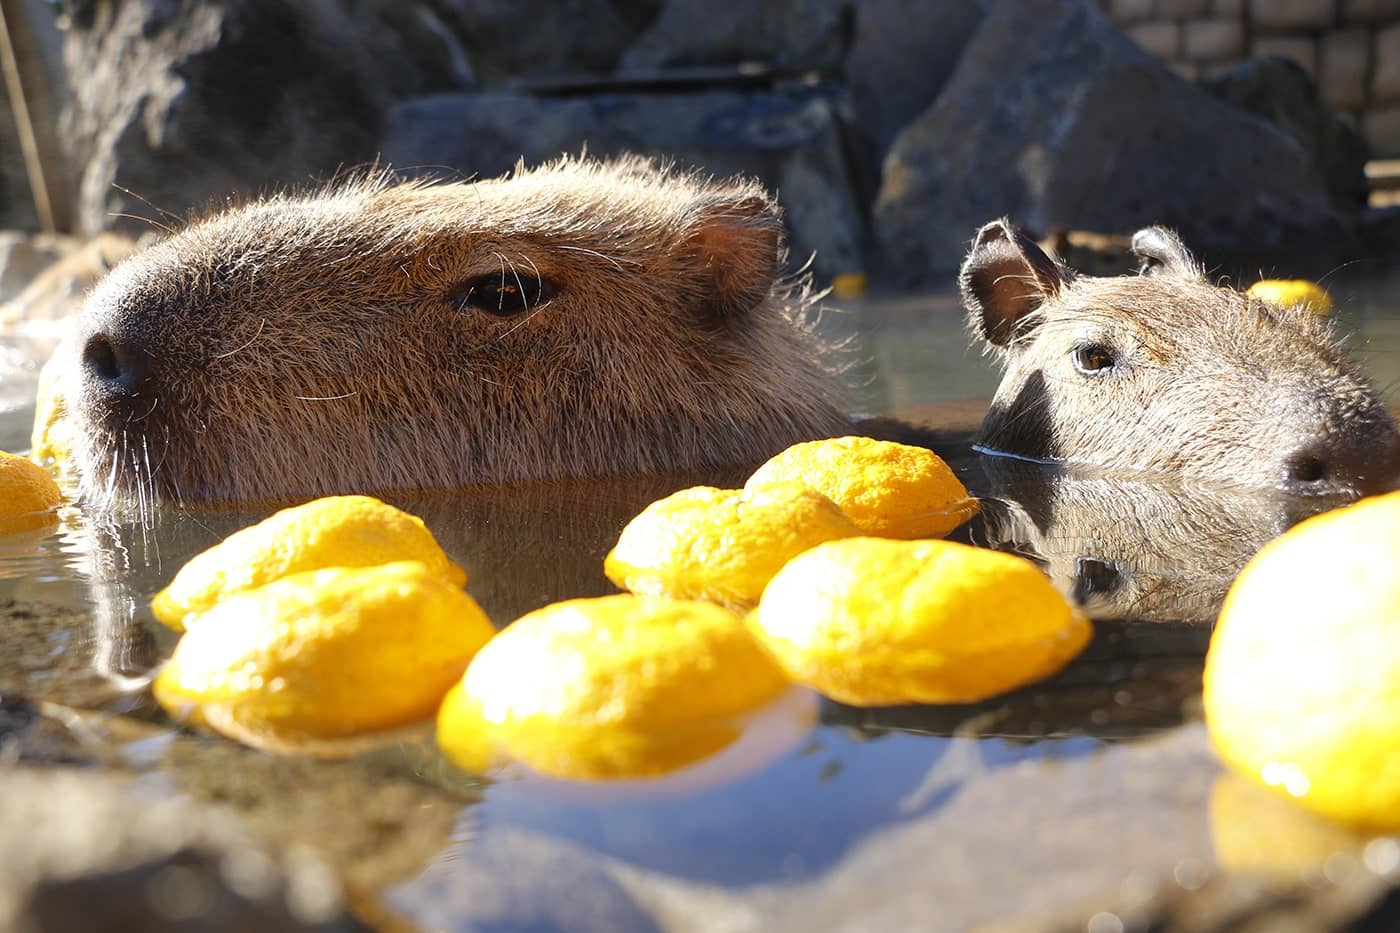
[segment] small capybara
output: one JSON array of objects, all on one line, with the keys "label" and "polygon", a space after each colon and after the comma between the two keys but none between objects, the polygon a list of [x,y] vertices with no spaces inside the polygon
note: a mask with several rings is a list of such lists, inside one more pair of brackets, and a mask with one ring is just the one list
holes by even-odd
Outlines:
[{"label": "small capybara", "polygon": [[86,495],[95,502],[248,500],[637,472],[690,470],[761,460],[794,442],[846,432],[841,385],[830,358],[804,323],[816,300],[805,276],[786,277],[781,210],[759,186],[746,180],[716,181],[631,158],[608,163],[572,158],[480,183],[398,183],[376,174],[305,196],[281,196],[222,210],[136,255],[102,282],[84,306],[62,386],[76,420],[75,457]]},{"label": "small capybara", "polygon": [[1280,307],[1211,282],[1175,234],[1158,226],[1140,230],[1130,244],[1141,265],[1138,275],[1083,277],[1047,254],[1004,219],[982,227],[960,272],[961,290],[973,329],[1002,357],[1006,371],[978,436],[982,449],[1038,460],[1082,463],[1201,478],[1213,482],[1313,493],[1363,493],[1393,488],[1400,482],[1400,435],[1383,404],[1339,348],[1330,325],[1305,310]]}]

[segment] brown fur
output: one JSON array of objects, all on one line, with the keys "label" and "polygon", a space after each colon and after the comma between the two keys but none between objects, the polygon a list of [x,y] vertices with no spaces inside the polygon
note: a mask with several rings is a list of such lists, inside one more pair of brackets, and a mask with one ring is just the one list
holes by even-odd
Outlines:
[{"label": "brown fur", "polygon": [[[1101,278],[1075,275],[1003,221],[985,226],[965,263],[961,281],[972,324],[1001,355],[1007,370],[978,437],[986,449],[1028,457],[1194,476],[1222,483],[1286,488],[1310,492],[1362,492],[1394,487],[1400,473],[1400,435],[1378,398],[1341,351],[1328,325],[1307,312],[1273,306],[1230,288],[1211,285],[1173,234],[1155,227],[1139,232],[1133,246],[1146,268],[1142,275]],[[1086,372],[1082,364],[1096,360],[1113,364]]]},{"label": "brown fur", "polygon": [[[281,196],[216,213],[131,259],[100,284],[85,308],[68,390],[78,401],[82,447],[77,456],[87,490],[103,501],[161,496],[197,500],[279,498],[343,492],[697,468],[761,459],[795,441],[839,433],[846,427],[831,366],[802,322],[815,301],[806,279],[784,280],[780,211],[758,186],[743,180],[716,182],[631,159],[613,163],[568,160],[476,184],[394,184],[379,175],[305,196]],[[500,287],[540,299],[521,313],[496,317],[482,303]]]}]

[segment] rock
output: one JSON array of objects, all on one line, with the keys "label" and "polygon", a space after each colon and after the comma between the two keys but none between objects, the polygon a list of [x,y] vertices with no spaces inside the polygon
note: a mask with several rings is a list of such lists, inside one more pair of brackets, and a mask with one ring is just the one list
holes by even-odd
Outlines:
[{"label": "rock", "polygon": [[647,71],[672,66],[721,65],[762,61],[781,73],[817,72],[826,75],[838,74],[849,42],[848,0],[767,0],[761,3],[727,4],[719,8],[708,0],[666,0],[654,23],[622,57],[621,68],[624,72]]},{"label": "rock", "polygon": [[1005,214],[1034,229],[1069,228],[1123,233],[1155,222],[1174,226],[1208,262],[1275,267],[1282,260],[1294,274],[1325,268],[1352,246],[1356,204],[1338,204],[1306,149],[1292,136],[1189,85],[1137,47],[1085,1],[1003,0],[992,8],[936,103],[898,136],[886,161],[873,219],[884,281],[893,286],[947,286],[973,231],[988,220]]},{"label": "rock", "polygon": [[235,817],[239,828],[257,842],[276,851],[311,850],[357,890],[383,891],[418,876],[451,842],[461,813],[475,800],[477,785],[462,787],[450,783],[463,780],[428,747],[406,741],[342,760],[264,753],[206,735],[177,734],[156,745],[159,756],[148,763],[184,799],[221,808]]},{"label": "rock", "polygon": [[92,234],[112,225],[139,232],[210,201],[247,196],[275,186],[329,177],[344,166],[373,160],[382,112],[395,99],[462,84],[448,48],[453,38],[424,18],[425,3],[397,4],[388,0],[352,5],[326,0],[227,0],[135,0],[118,4],[76,0],[70,3],[64,52],[72,98],[61,122],[69,156],[81,169],[75,220],[82,231]]},{"label": "rock", "polygon": [[1113,18],[1116,22],[1127,24],[1150,18],[1154,12],[1154,0],[1111,0],[1108,7]]},{"label": "rock", "polygon": [[1218,99],[1258,116],[1291,135],[1303,148],[1314,176],[1321,180],[1338,204],[1359,208],[1365,205],[1370,190],[1364,169],[1369,146],[1353,124],[1329,108],[1320,98],[1318,88],[1300,65],[1286,58],[1262,58],[1249,60],[1201,81],[1201,86]]},{"label": "rock", "polygon": [[33,235],[19,230],[8,230],[0,233],[0,304],[8,303],[24,289],[30,281],[51,264],[72,250],[74,242],[68,238],[45,235]]},{"label": "rock", "polygon": [[1187,58],[1193,62],[1214,63],[1233,61],[1243,53],[1245,44],[1245,28],[1239,20],[1222,18],[1190,22],[1185,25],[1182,39],[1184,52]]},{"label": "rock", "polygon": [[1375,155],[1384,158],[1393,158],[1400,157],[1400,106],[1368,109],[1362,120],[1363,132]]},{"label": "rock", "polygon": [[18,762],[30,764],[68,764],[91,765],[97,762],[93,749],[87,746],[63,723],[43,711],[42,705],[9,691],[0,695],[0,766],[12,765]]},{"label": "rock", "polygon": [[34,230],[38,228],[39,223],[26,175],[18,137],[9,114],[7,95],[0,91],[0,145],[0,228]]},{"label": "rock", "polygon": [[1368,873],[1354,882],[1342,885],[1296,882],[1291,885],[1272,885],[1255,877],[1235,875],[1215,876],[1190,890],[1164,877],[1153,884],[1145,898],[1106,897],[1048,918],[1033,915],[997,926],[1002,933],[1081,933],[1085,930],[1150,930],[1159,933],[1227,933],[1242,930],[1331,931],[1344,930],[1393,930],[1400,926],[1400,900],[1393,881]]},{"label": "rock", "polygon": [[1368,29],[1348,29],[1334,32],[1320,39],[1321,64],[1319,78],[1320,93],[1329,106],[1338,109],[1360,110],[1366,105],[1367,77],[1371,70],[1371,39]]},{"label": "rock", "polygon": [[859,115],[852,128],[859,137],[870,168],[872,196],[878,181],[878,168],[897,132],[932,103],[954,69],[965,46],[983,17],[979,5],[971,3],[930,3],[919,0],[865,0],[855,6],[855,34],[844,68],[854,113]]},{"label": "rock", "polygon": [[1347,24],[1383,24],[1400,16],[1400,0],[1342,0],[1342,21]]},{"label": "rock", "polygon": [[60,336],[80,309],[88,291],[117,264],[137,251],[138,243],[125,235],[107,232],[86,241],[77,238],[42,235],[31,237],[24,236],[7,251],[8,241],[0,235],[0,254],[3,270],[0,274],[0,331],[35,336]]},{"label": "rock", "polygon": [[1325,29],[1333,25],[1336,14],[1336,0],[1249,0],[1249,14],[1253,27],[1263,32],[1312,31]]},{"label": "rock", "polygon": [[[126,692],[122,685],[103,675],[96,655],[103,649],[91,612],[54,603],[16,598],[0,598],[0,627],[6,634],[6,650],[0,654],[0,692],[17,694],[34,700],[57,703],[77,708],[125,711],[154,710],[154,701],[145,694]],[[22,586],[25,577],[48,573],[73,572],[60,555],[36,554],[35,542],[53,533],[53,529],[43,529],[28,535],[10,535],[0,540],[0,544],[25,550],[29,559],[22,562],[11,557],[0,568],[0,576],[15,575]],[[149,669],[157,660],[155,644],[149,630],[133,631],[130,647]]]},{"label": "rock", "polygon": [[610,73],[616,69],[623,54],[656,18],[663,0],[620,1],[616,0],[444,0],[425,9],[437,8],[466,48],[477,79],[489,83],[503,78],[552,76],[585,73]]},{"label": "rock", "polygon": [[674,159],[681,165],[720,175],[748,174],[779,193],[791,233],[790,252],[798,265],[815,252],[817,272],[824,277],[862,269],[862,225],[843,150],[837,115],[843,102],[821,87],[765,92],[710,91],[684,95],[602,94],[585,97],[543,98],[492,92],[434,96],[404,103],[392,110],[380,148],[386,161],[402,171],[425,165],[427,173],[441,175],[444,168],[479,177],[493,177],[509,171],[521,159],[531,165],[585,149],[590,156],[607,157],[631,151]]},{"label": "rock", "polygon": [[1371,76],[1368,102],[1373,109],[1377,104],[1385,105],[1400,102],[1400,22],[1377,31],[1375,39],[1374,55],[1375,65]]},{"label": "rock", "polygon": [[1189,933],[1237,930],[1390,930],[1400,924],[1400,901],[1395,884],[1400,880],[1400,841],[1387,837],[1378,838],[1307,811],[1253,781],[1234,774],[1223,774],[1211,789],[1209,808],[1213,846],[1218,864],[1203,871],[1140,874],[1131,885],[1112,887],[1073,906],[1038,910],[998,925],[998,929],[1016,933],[1118,929]]},{"label": "rock", "polygon": [[608,930],[620,933],[655,933],[661,929],[608,873],[609,860],[578,846],[540,834],[508,828],[490,828],[463,844],[457,858],[435,860],[422,874],[388,894],[389,904],[425,930],[514,930],[564,933]]},{"label": "rock", "polygon": [[1252,57],[1278,56],[1292,60],[1311,76],[1316,76],[1318,69],[1318,43],[1305,36],[1273,36],[1256,36],[1251,42],[1250,53]]},{"label": "rock", "polygon": [[1168,60],[1176,58],[1181,49],[1182,29],[1180,24],[1168,21],[1155,21],[1137,25],[1128,29],[1128,35],[1145,51],[1160,58]]},{"label": "rock", "polygon": [[123,780],[99,774],[56,769],[9,768],[0,772],[0,927],[60,933],[92,929],[98,917],[103,929],[164,931],[214,929],[357,931],[366,928],[346,912],[338,881],[308,852],[290,852],[278,859],[257,848],[223,819],[203,810],[128,792]]},{"label": "rock", "polygon": [[1108,890],[1182,866],[1205,875],[1213,861],[1211,826],[1206,805],[1218,774],[1203,726],[1192,725],[1155,739],[1101,746],[1091,752],[994,766],[964,784],[956,779],[963,757],[981,752],[968,745],[950,744],[919,785],[900,798],[901,819],[866,832],[826,870],[791,881],[778,878],[727,889],[633,867],[621,861],[603,864],[665,929],[721,929],[730,931],[887,930],[954,931],[988,928],[1004,918],[1068,907]]}]

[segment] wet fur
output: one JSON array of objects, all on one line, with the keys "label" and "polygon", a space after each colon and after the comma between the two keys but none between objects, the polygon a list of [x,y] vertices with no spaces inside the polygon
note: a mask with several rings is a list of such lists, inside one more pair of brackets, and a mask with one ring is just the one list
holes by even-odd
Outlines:
[{"label": "wet fur", "polygon": [[[1331,325],[1305,310],[1279,307],[1227,287],[1210,284],[1173,234],[1149,227],[1148,274],[1098,278],[1076,275],[1002,223],[985,228],[963,269],[962,284],[972,326],[1003,361],[1006,371],[978,437],[985,448],[1027,457],[1192,476],[1228,484],[1275,487],[1290,485],[1290,464],[1307,455],[1325,462],[1331,475],[1310,492],[1353,492],[1392,486],[1400,466],[1400,434],[1378,398],[1339,346]],[[1076,348],[1094,345],[1112,349],[1117,362],[1112,370],[1089,376],[1075,367]]]},{"label": "wet fur", "polygon": [[[841,433],[847,426],[831,358],[805,324],[817,301],[807,277],[786,278],[779,209],[757,185],[743,180],[717,182],[634,159],[607,164],[574,159],[476,184],[396,184],[379,173],[308,195],[286,195],[215,213],[128,261],[104,281],[85,307],[79,343],[97,334],[148,350],[154,372],[137,397],[114,399],[75,361],[66,393],[79,401],[79,466],[85,490],[93,501],[243,500],[707,467],[760,460],[795,441]],[[458,301],[464,283],[494,276],[509,284],[552,282],[554,296],[514,316],[498,318]]]}]

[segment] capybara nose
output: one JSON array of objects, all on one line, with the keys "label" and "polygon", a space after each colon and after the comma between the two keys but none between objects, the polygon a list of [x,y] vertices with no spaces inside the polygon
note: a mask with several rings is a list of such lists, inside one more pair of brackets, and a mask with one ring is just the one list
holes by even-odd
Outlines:
[{"label": "capybara nose", "polygon": [[134,396],[142,389],[151,376],[151,357],[147,351],[133,342],[124,340],[114,334],[98,332],[90,336],[83,347],[82,356],[83,365],[90,382],[101,394],[113,400]]},{"label": "capybara nose", "polygon": [[1377,494],[1400,488],[1400,439],[1391,434],[1330,447],[1314,444],[1299,449],[1284,459],[1286,486],[1295,491],[1326,493],[1345,491],[1365,495]]},{"label": "capybara nose", "polygon": [[1318,449],[1306,448],[1290,455],[1285,462],[1285,477],[1289,485],[1304,487],[1319,486],[1332,478],[1332,469],[1325,455]]}]

